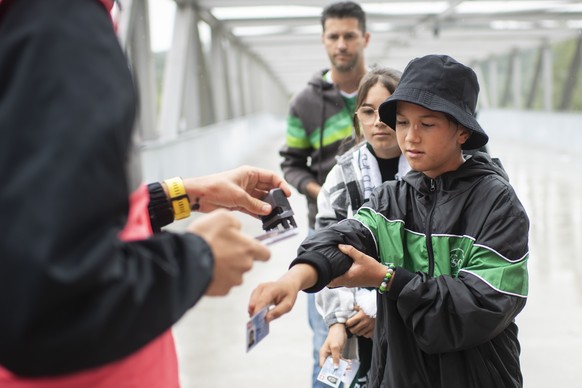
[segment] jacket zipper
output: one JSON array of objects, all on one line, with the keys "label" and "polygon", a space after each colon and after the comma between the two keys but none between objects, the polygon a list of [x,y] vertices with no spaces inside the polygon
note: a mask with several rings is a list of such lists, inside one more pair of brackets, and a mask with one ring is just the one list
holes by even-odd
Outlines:
[{"label": "jacket zipper", "polygon": [[437,187],[435,179],[431,179],[430,184],[430,192],[434,195],[433,199],[433,203],[427,220],[427,231],[426,244],[428,256],[428,276],[433,278],[434,274],[434,254],[432,242],[432,220],[434,212],[436,208],[437,200]]},{"label": "jacket zipper", "polygon": [[323,158],[323,140],[325,125],[325,100],[324,87],[325,86],[321,85],[321,98],[322,102],[321,121],[320,131],[319,146],[320,144],[319,151],[318,160],[317,175],[316,179],[318,184],[321,185],[323,184],[325,179],[323,176],[322,164]]}]

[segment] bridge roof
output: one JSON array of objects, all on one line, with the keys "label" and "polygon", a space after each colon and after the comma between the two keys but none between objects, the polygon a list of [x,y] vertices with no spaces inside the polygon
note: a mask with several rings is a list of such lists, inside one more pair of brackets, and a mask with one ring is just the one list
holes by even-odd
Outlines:
[{"label": "bridge roof", "polygon": [[[578,36],[582,28],[582,2],[554,0],[466,1],[387,0],[374,2],[360,2],[367,15],[367,23],[371,36],[370,45],[366,51],[367,63],[393,67],[403,69],[410,59],[430,53],[446,53],[467,64],[505,54],[514,50],[532,48]],[[320,38],[321,33],[320,16],[322,8],[330,1],[312,0],[194,0],[200,7],[206,10],[212,19],[239,39],[252,52],[270,68],[291,93],[300,89],[315,70],[329,65]]]}]

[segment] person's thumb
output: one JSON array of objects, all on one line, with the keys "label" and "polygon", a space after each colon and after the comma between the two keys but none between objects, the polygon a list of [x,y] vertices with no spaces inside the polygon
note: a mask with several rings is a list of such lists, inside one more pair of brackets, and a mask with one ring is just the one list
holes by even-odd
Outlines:
[{"label": "person's thumb", "polygon": [[356,249],[352,246],[350,245],[340,244],[339,243],[338,248],[341,252],[345,254],[351,258],[355,261],[361,257],[362,253]]},{"label": "person's thumb", "polygon": [[271,213],[272,209],[271,205],[266,202],[262,201],[247,194],[246,199],[241,205],[248,213],[258,215],[267,215]]}]

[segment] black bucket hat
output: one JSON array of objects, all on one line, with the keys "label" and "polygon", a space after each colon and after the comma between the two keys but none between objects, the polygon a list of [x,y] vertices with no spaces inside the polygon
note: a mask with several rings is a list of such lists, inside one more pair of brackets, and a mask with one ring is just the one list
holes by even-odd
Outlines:
[{"label": "black bucket hat", "polygon": [[428,55],[413,60],[406,66],[395,92],[384,102],[379,107],[380,120],[392,128],[396,129],[396,113],[397,101],[403,101],[413,103],[424,107],[430,110],[448,114],[469,130],[471,134],[467,141],[463,144],[462,149],[468,150],[482,148],[488,141],[488,137],[475,118],[479,86],[476,75],[470,68],[445,55]]}]

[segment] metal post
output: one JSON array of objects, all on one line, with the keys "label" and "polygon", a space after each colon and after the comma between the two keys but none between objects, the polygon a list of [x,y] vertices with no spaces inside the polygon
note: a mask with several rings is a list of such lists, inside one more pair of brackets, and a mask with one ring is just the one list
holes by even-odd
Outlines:
[{"label": "metal post", "polygon": [[485,109],[491,108],[490,107],[489,95],[487,85],[484,81],[485,81],[481,67],[481,65],[475,62],[472,66],[477,76],[480,87],[480,90],[478,102],[478,107]]},{"label": "metal post", "polygon": [[219,27],[212,27],[212,36],[211,55],[213,66],[213,70],[211,74],[212,79],[214,102],[217,121],[223,121],[232,118],[232,108],[228,75],[228,62],[226,58],[224,39]]},{"label": "metal post", "polygon": [[553,99],[554,99],[553,87],[554,83],[553,78],[553,58],[552,51],[549,45],[547,43],[543,48],[543,87],[543,93],[544,109],[547,111],[553,111],[554,109]]},{"label": "metal post", "polygon": [[522,85],[522,80],[521,59],[520,52],[516,49],[512,54],[513,64],[512,68],[513,74],[512,78],[513,100],[513,104],[515,109],[520,109],[523,107],[522,100],[523,100],[521,87]]},{"label": "metal post", "polygon": [[531,87],[527,97],[526,108],[528,109],[532,109],[536,98],[538,94],[540,79],[542,75],[543,68],[544,48],[543,44],[538,50],[538,57],[536,63],[535,71],[532,78]]},{"label": "metal post", "polygon": [[189,38],[195,25],[194,11],[192,7],[186,4],[177,3],[172,44],[166,58],[165,65],[161,105],[158,127],[158,131],[163,139],[171,139],[177,136],[180,123],[183,103],[182,98],[186,79],[187,59],[190,52],[190,42]]},{"label": "metal post", "polygon": [[568,76],[565,80],[564,90],[561,103],[560,102],[559,110],[564,111],[570,109],[572,103],[574,91],[577,84],[579,74],[582,61],[582,35],[577,41],[576,49],[569,69]]},{"label": "metal post", "polygon": [[498,74],[497,61],[496,57],[491,57],[489,60],[489,92],[490,104],[491,108],[497,108],[499,104],[499,93]]},{"label": "metal post", "polygon": [[118,34],[120,42],[125,51],[131,64],[140,100],[138,116],[136,122],[138,132],[144,140],[158,138],[156,127],[156,106],[157,90],[155,82],[153,57],[151,51],[148,1],[132,0],[122,0],[123,11],[120,15],[118,26]]}]

